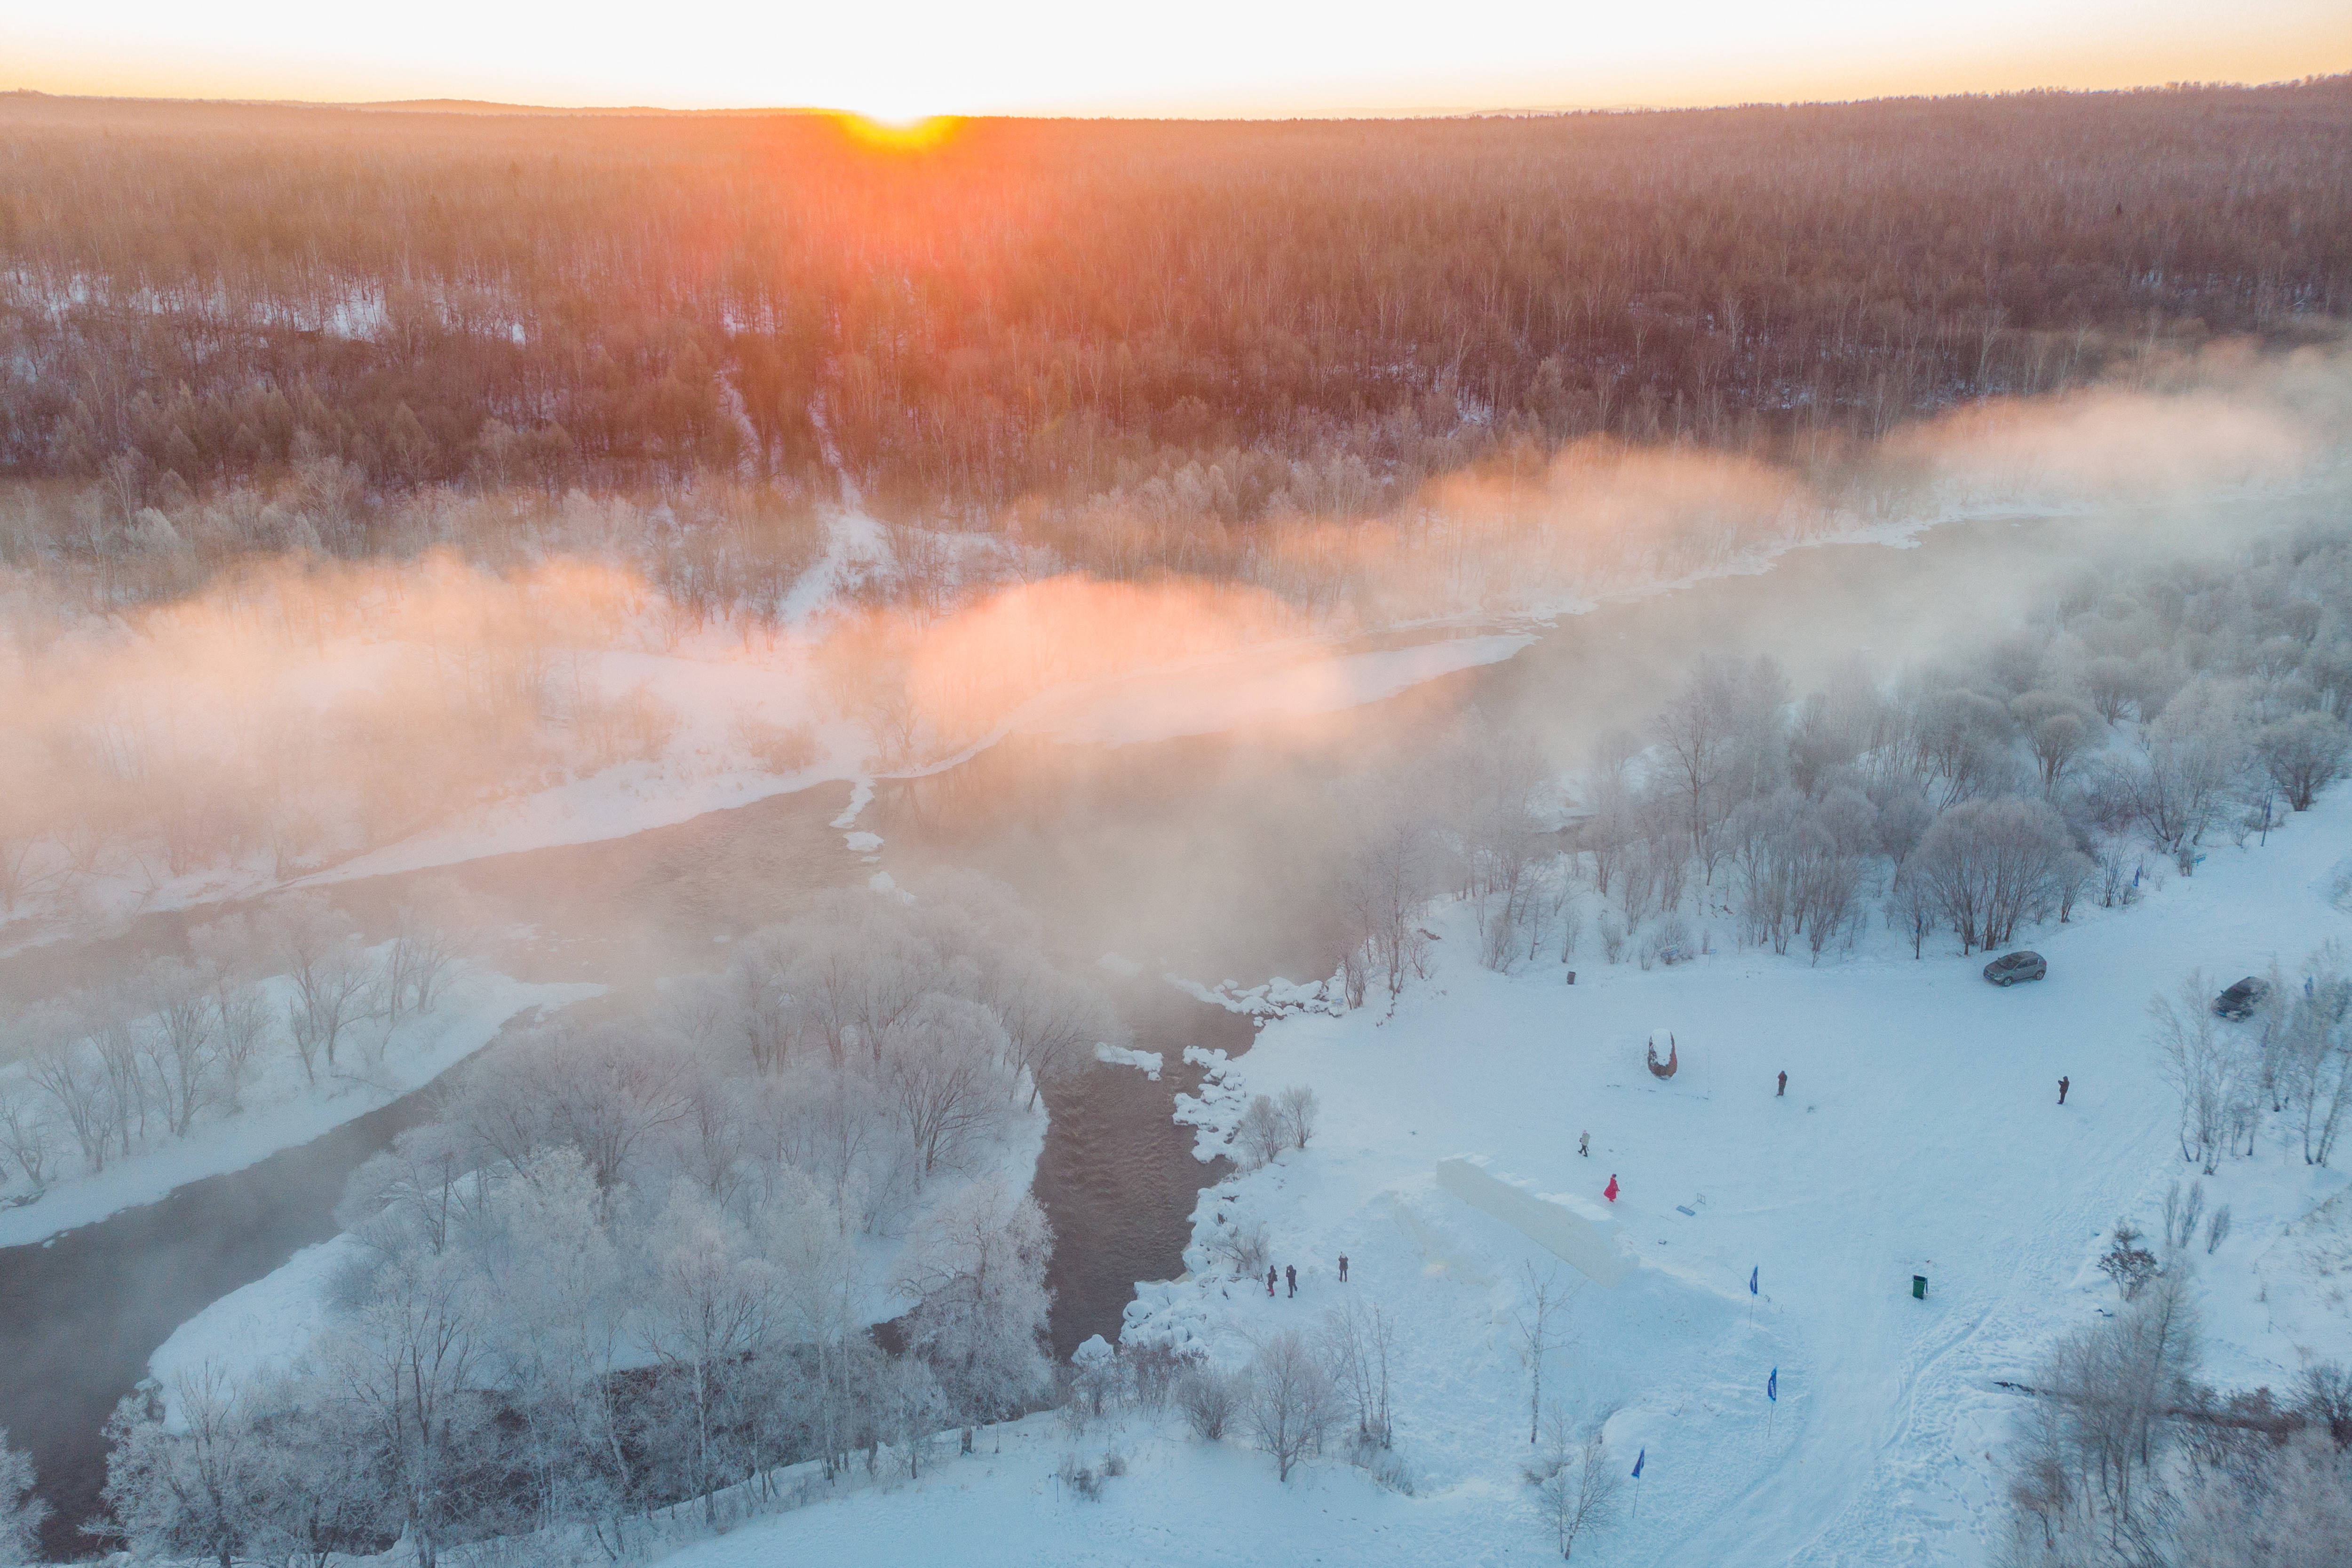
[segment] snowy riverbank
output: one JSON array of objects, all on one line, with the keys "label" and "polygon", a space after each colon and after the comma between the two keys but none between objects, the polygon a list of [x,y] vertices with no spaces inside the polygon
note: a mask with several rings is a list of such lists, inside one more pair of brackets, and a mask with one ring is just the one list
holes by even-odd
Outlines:
[{"label": "snowy riverbank", "polygon": [[[1725,949],[1675,968],[1584,967],[1571,988],[1549,967],[1507,979],[1474,967],[1465,922],[1443,921],[1440,967],[1386,1019],[1375,1009],[1275,1019],[1228,1074],[1253,1093],[1310,1083],[1324,1107],[1311,1147],[1202,1194],[1191,1278],[1142,1290],[1128,1338],[1175,1337],[1234,1364],[1279,1328],[1311,1328],[1344,1301],[1380,1305],[1398,1322],[1397,1444],[1416,1491],[1401,1497],[1330,1457],[1283,1486],[1238,1440],[1202,1447],[1143,1418],[1077,1437],[1040,1417],[1022,1426],[1004,1454],[949,1462],[917,1484],[824,1501],[677,1554],[679,1568],[719,1568],[794,1560],[931,1561],[948,1528],[971,1563],[1255,1562],[1269,1532],[1312,1541],[1328,1561],[1439,1563],[1556,1561],[1525,1482],[1528,1373],[1517,1336],[1530,1267],[1575,1290],[1546,1374],[1547,1396],[1605,1428],[1621,1464],[1647,1454],[1637,1505],[1591,1541],[1605,1561],[1675,1565],[1889,1561],[1980,1564],[2003,1490],[1998,1462],[2017,1398],[1996,1385],[2023,1375],[2050,1339],[2114,1302],[2092,1260],[2118,1215],[2150,1228],[2181,1163],[2144,1006],[2194,968],[2231,979],[2352,932],[2328,898],[2332,869],[2352,850],[2352,800],[2338,794],[2247,850],[2224,849],[2128,911],[2095,911],[2029,935],[2052,965],[2045,982],[2002,991],[1979,978],[1982,956],[1915,959],[1881,930],[1854,956],[1821,964]],[[2306,1360],[2352,1354],[2352,1320],[2343,1311],[2346,1183],[2268,1140],[2210,1183],[2240,1217],[2231,1238],[2198,1268],[2210,1382],[2284,1387]],[[1642,1266],[1604,1290],[1436,1186],[1438,1158],[1476,1152],[1538,1189],[1596,1198],[1612,1173],[1622,1183],[1614,1215]],[[1216,1274],[1203,1240],[1224,1222],[1265,1226],[1274,1262],[1300,1268],[1297,1300]],[[1063,1456],[1120,1447],[1129,1468],[1097,1504],[1064,1494],[1052,1479]],[[1665,1028],[1677,1034],[1682,1071],[1663,1082],[1643,1071],[1644,1039]]]},{"label": "snowy riverbank", "polygon": [[38,1242],[135,1206],[157,1201],[186,1183],[246,1168],[281,1150],[299,1146],[422,1087],[486,1046],[508,1022],[529,1009],[553,1009],[600,993],[604,987],[587,984],[530,984],[493,973],[475,973],[459,981],[452,995],[428,1013],[408,1017],[379,1042],[371,1038],[339,1071],[324,1071],[314,1085],[283,1046],[262,1063],[243,1095],[243,1108],[223,1117],[197,1122],[187,1134],[110,1164],[104,1171],[57,1181],[32,1201],[0,1213],[0,1248]]}]

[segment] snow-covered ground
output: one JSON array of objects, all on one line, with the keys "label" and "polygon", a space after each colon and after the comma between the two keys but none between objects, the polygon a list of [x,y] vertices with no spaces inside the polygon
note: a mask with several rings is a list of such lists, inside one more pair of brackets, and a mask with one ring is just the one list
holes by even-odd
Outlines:
[{"label": "snow-covered ground", "polygon": [[370,1024],[352,1030],[336,1071],[319,1063],[319,1082],[309,1083],[290,1048],[277,1040],[256,1063],[237,1112],[198,1118],[185,1136],[155,1144],[96,1173],[54,1181],[36,1200],[0,1212],[0,1248],[37,1242],[134,1206],[157,1201],[188,1182],[246,1168],[279,1151],[299,1146],[423,1086],[487,1045],[508,1021],[528,1009],[553,1009],[600,993],[604,987],[586,984],[531,984],[494,973],[476,972],[462,977],[430,1012],[407,1018],[387,1033]]},{"label": "snow-covered ground", "polygon": [[[919,1483],[824,1500],[677,1554],[677,1568],[740,1568],[796,1561],[976,1563],[1483,1563],[1556,1561],[1526,1486],[1528,1374],[1514,1330],[1534,1271],[1574,1289],[1546,1393],[1605,1429],[1621,1466],[1647,1456],[1612,1524],[1578,1548],[1611,1563],[1982,1563],[2003,1490],[1997,1462],[2017,1398],[1995,1382],[2023,1377],[2053,1337],[2114,1303],[2092,1261],[2118,1216],[2154,1230],[2167,1185],[2194,1174],[2181,1163],[2144,1007],[2198,967],[2218,985],[2352,933],[2326,893],[2352,844],[2352,792],[2338,792],[2255,848],[2216,848],[2193,879],[2173,879],[2137,905],[2029,933],[2050,977],[2005,991],[1979,978],[1983,956],[1913,958],[1882,930],[1858,954],[1821,963],[1728,950],[1654,972],[1583,961],[1573,988],[1549,966],[1507,978],[1477,968],[1467,920],[1442,920],[1439,971],[1395,1010],[1276,1017],[1223,1078],[1244,1093],[1311,1083],[1323,1108],[1312,1146],[1202,1194],[1186,1280],[1142,1288],[1126,1333],[1198,1343],[1229,1364],[1281,1327],[1312,1328],[1342,1301],[1381,1304],[1399,1323],[1396,1437],[1416,1495],[1399,1496],[1333,1457],[1280,1486],[1264,1456],[1192,1443],[1150,1418],[1076,1438],[1045,1417],[1014,1428],[1003,1453],[947,1462]],[[2236,1228],[2214,1256],[2197,1255],[2210,1382],[2284,1388],[2306,1361],[2352,1354],[2352,1203],[2346,1180],[2264,1139],[2259,1157],[2225,1164],[2208,1197],[2234,1206]],[[1537,1189],[1597,1199],[1613,1174],[1622,1186],[1614,1215],[1640,1267],[1604,1289],[1436,1186],[1438,1159],[1477,1154]],[[1265,1225],[1275,1261],[1300,1269],[1297,1299],[1218,1274],[1204,1241],[1223,1225]],[[1066,1454],[1092,1464],[1116,1445],[1129,1467],[1097,1502],[1066,1494],[1053,1479]],[[1682,1044],[1678,1076],[1654,1080],[1643,1054],[1654,1030]]]}]

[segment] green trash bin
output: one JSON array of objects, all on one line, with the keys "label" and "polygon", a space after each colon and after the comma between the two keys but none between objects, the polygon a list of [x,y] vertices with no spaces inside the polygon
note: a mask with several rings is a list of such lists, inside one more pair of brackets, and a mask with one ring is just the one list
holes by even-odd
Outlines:
[{"label": "green trash bin", "polygon": [[1926,1275],[1915,1274],[1912,1278],[1912,1296],[1917,1300],[1924,1300],[1927,1291],[1927,1281]]}]

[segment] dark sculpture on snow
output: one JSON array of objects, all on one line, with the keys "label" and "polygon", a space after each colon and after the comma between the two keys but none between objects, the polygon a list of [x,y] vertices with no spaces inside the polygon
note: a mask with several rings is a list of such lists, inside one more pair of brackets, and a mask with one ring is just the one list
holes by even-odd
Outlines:
[{"label": "dark sculpture on snow", "polygon": [[1663,1062],[1657,1058],[1654,1049],[1654,1036],[1650,1037],[1646,1047],[1648,1071],[1661,1080],[1673,1078],[1678,1068],[1678,1049],[1674,1036],[1670,1033],[1670,1050],[1668,1058]]}]

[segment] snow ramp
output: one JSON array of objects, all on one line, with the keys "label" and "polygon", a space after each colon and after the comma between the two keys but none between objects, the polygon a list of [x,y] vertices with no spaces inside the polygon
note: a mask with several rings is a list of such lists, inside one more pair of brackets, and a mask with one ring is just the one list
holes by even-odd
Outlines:
[{"label": "snow ramp", "polygon": [[1571,1195],[1540,1195],[1525,1183],[1492,1171],[1485,1156],[1465,1155],[1440,1160],[1436,1168],[1437,1185],[1465,1202],[1513,1228],[1604,1288],[1616,1286],[1635,1265],[1619,1246],[1619,1229],[1613,1218],[1596,1205]]}]

